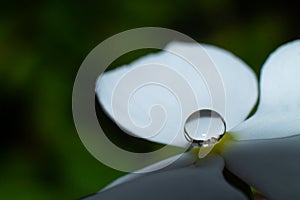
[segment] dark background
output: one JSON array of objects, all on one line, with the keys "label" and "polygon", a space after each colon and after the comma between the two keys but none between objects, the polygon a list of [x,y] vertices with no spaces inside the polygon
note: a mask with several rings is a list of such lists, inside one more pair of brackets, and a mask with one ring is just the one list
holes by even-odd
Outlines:
[{"label": "dark background", "polygon": [[259,71],[268,54],[281,44],[296,39],[300,37],[299,14],[299,7],[288,1],[279,2],[273,1],[241,1],[229,0],[225,1],[211,0],[198,1],[168,0],[96,1],[89,0],[81,1],[15,1],[1,2],[0,11],[0,95],[1,102],[0,191],[0,199],[75,199],[95,192],[122,174],[101,164],[90,155],[82,144],[78,136],[73,123],[71,106],[72,88],[77,71],[81,63],[90,50],[108,37],[128,29],[146,26],[156,26],[174,29],[188,35],[201,42],[217,45],[231,51],[250,65],[259,77]]}]

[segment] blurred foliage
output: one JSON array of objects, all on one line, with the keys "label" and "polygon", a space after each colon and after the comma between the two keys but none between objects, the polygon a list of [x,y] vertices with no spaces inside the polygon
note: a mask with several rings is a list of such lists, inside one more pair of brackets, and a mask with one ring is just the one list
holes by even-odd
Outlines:
[{"label": "blurred foliage", "polygon": [[2,2],[0,9],[0,77],[2,127],[1,132],[2,137],[0,175],[0,199],[75,199],[95,192],[124,173],[116,171],[101,164],[90,155],[82,144],[77,134],[72,120],[71,99],[73,82],[80,64],[92,48],[108,37],[127,29],[146,26],[156,26],[170,28],[185,33],[198,41],[217,45],[233,52],[247,62],[258,75],[261,66],[269,53],[281,44],[299,37],[300,33],[298,7],[295,3],[287,1],[279,2],[273,1],[197,0],[186,1],[182,0],[134,0],[128,1],[122,0],[98,1],[88,0],[82,1],[58,0],[24,1],[11,0]]}]

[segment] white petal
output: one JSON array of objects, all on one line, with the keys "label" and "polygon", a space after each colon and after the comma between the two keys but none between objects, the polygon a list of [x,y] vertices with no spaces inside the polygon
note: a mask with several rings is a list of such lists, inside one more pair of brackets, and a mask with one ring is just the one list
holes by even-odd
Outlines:
[{"label": "white petal", "polygon": [[225,160],[226,164],[226,168],[259,191],[268,199],[276,200],[287,199],[300,199],[300,170],[299,172],[300,164],[300,135],[291,137],[263,140],[232,141],[226,143],[222,152],[222,156]]},{"label": "white petal", "polygon": [[[178,52],[189,60],[188,61],[166,51],[145,56],[130,64],[105,73],[99,78],[96,89],[97,95],[101,105],[111,118],[126,132],[137,137],[144,138],[156,142],[178,146],[185,147],[189,144],[184,137],[183,130],[185,120],[191,113],[198,109],[213,109],[221,114],[224,118],[226,122],[228,130],[235,126],[244,120],[251,110],[257,99],[257,83],[255,75],[245,63],[230,53],[226,51],[216,47],[208,45],[202,45],[217,68],[211,67],[207,57],[201,55],[202,47],[198,44],[175,42],[166,47],[167,51]],[[204,77],[196,71],[191,64],[195,60],[200,61],[204,69],[209,72]],[[213,90],[217,90],[221,83],[224,91],[216,92],[212,100],[211,90],[207,88],[211,86]],[[224,104],[223,109],[212,104]],[[219,78],[217,81],[214,73],[218,73]],[[151,84],[147,84],[151,79],[155,80]],[[162,84],[156,84],[158,79]],[[130,82],[123,82],[127,78]],[[145,64],[151,67],[145,68]],[[159,63],[160,68],[156,67]],[[156,105],[163,105],[163,109],[162,107]],[[163,66],[167,66],[168,70]]]},{"label": "white petal", "polygon": [[266,139],[286,137],[300,134],[300,40],[283,45],[277,49],[267,60],[262,69],[261,80],[261,97],[258,109],[255,115],[248,120],[232,130],[239,140],[258,139]]},{"label": "white petal", "polygon": [[[160,171],[168,170],[177,169],[189,166],[193,164],[197,159],[197,155],[192,151],[189,152],[180,154],[172,157],[153,164],[146,167],[142,169],[119,178],[114,181],[103,189],[100,191],[103,191],[119,185],[133,180],[142,176],[144,176],[150,173],[144,173],[147,172],[152,172],[157,173],[157,168]],[[170,162],[174,162],[170,164],[169,165]],[[175,161],[175,162],[172,161],[176,160]],[[165,166],[167,167],[162,167]]]},{"label": "white petal", "polygon": [[237,199],[239,200],[250,199],[250,193],[249,195],[250,188],[235,178],[235,184],[230,184],[234,181],[229,182],[228,175],[224,176],[224,162],[223,158],[217,155],[212,155],[207,158],[200,160],[192,164],[179,168],[171,170],[159,171],[155,173],[148,174],[142,177],[136,178],[134,181],[126,182],[126,184],[119,185],[86,198],[87,200],[106,199],[124,199],[137,200],[170,199],[174,200],[191,199]]}]

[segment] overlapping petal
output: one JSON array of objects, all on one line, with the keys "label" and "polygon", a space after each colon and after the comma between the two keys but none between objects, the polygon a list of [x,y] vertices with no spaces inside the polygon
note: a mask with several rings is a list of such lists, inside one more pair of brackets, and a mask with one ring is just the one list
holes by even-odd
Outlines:
[{"label": "overlapping petal", "polygon": [[227,143],[226,147],[222,154],[225,160],[227,168],[232,172],[250,185],[251,185],[269,199],[275,200],[290,199],[300,199],[300,136],[295,136],[284,138],[280,138],[264,140],[256,140],[236,141]]},{"label": "overlapping petal", "polygon": [[224,166],[224,160],[219,156],[213,155],[195,163],[185,167],[154,172],[134,179],[123,184],[118,185],[118,187],[112,187],[104,191],[85,199],[125,199],[138,200],[142,199],[146,200],[161,199],[170,199],[174,200],[191,199],[222,199],[226,200],[239,199],[239,200],[248,199],[246,195],[239,190],[229,184],[225,179],[222,173]]},{"label": "overlapping petal", "polygon": [[188,152],[180,154],[177,155],[161,161],[148,166],[144,168],[133,173],[128,174],[116,180],[107,186],[103,189],[100,191],[103,191],[111,188],[125,183],[141,177],[145,175],[146,173],[144,172],[152,172],[157,170],[158,168],[160,172],[164,171],[173,170],[190,166],[197,160],[197,154],[193,151],[188,151]]},{"label": "overlapping petal", "polygon": [[285,45],[281,47],[272,54],[263,67],[261,81],[261,99],[257,113],[248,120],[233,130],[233,134],[238,141],[227,142],[224,147],[222,155],[225,159],[227,168],[261,192],[269,199],[300,199],[300,106],[300,41],[296,41]]},{"label": "overlapping petal", "polygon": [[261,139],[266,139],[286,137],[300,134],[300,41],[296,41],[284,45],[276,50],[267,60],[262,69],[260,84],[260,100],[257,112],[248,120],[232,130],[233,133],[238,140]]},{"label": "overlapping petal", "polygon": [[[226,141],[222,147],[221,155],[225,159],[226,168],[261,192],[269,199],[300,199],[300,193],[300,151],[300,77],[300,40],[282,46],[271,55],[263,67],[261,75],[261,98],[257,112],[248,120],[231,130],[235,140]],[[172,197],[184,200],[183,191],[179,186],[184,185],[184,190],[192,192],[195,185],[200,187],[205,199],[226,199],[228,194],[231,199],[242,199],[246,196],[230,196],[238,194],[229,192],[226,182],[210,173],[208,168],[204,167],[197,168],[193,165],[184,166],[178,165],[179,167],[170,168],[139,177],[131,175],[112,186],[119,184],[118,187],[110,187],[105,191],[98,194],[102,197],[109,197],[121,195],[130,195],[127,197],[139,198],[144,197],[143,192],[153,198],[165,198]],[[227,97],[226,110],[237,116],[235,126],[241,119],[241,115],[245,118],[255,102],[256,94],[253,89],[256,84],[248,73],[247,81],[242,84],[240,90],[238,85],[240,76],[233,80],[232,77],[239,76],[238,74],[233,75],[238,68],[225,67],[229,64],[228,53],[210,46],[205,46],[209,54],[219,68],[220,73],[224,81]],[[246,101],[246,107],[242,107],[245,99],[239,95],[246,95],[250,87],[250,93],[248,97],[252,100]],[[208,163],[210,170],[216,170],[215,166],[221,166],[214,162],[213,166]],[[217,191],[214,195],[222,194],[222,197],[210,196],[212,191]],[[243,114],[237,114],[238,110],[248,110]],[[208,162],[205,158],[197,162],[204,163]],[[234,117],[226,115],[226,120]],[[237,107],[237,111],[234,111],[233,105]],[[137,189],[142,192],[134,193]],[[221,55],[225,56],[222,62]],[[228,69],[228,76],[226,71],[221,70]],[[151,193],[157,193],[152,197]],[[208,175],[215,178],[210,179]],[[98,91],[98,95],[103,93]],[[187,181],[191,179],[196,181]]]},{"label": "overlapping petal", "polygon": [[[190,59],[197,58],[198,54],[196,53],[201,47],[197,44],[174,42],[166,47],[166,51],[146,56],[141,58],[129,65],[104,73],[98,81],[96,91],[101,105],[111,118],[126,132],[137,137],[145,138],[151,141],[166,144],[170,144],[170,140],[174,140],[174,134],[178,134],[179,125],[183,123],[184,119],[180,118],[181,114],[180,106],[173,94],[167,93],[159,87],[150,86],[145,88],[132,98],[128,105],[131,117],[139,126],[145,126],[150,123],[156,123],[157,118],[149,119],[149,108],[156,104],[163,105],[168,114],[168,119],[158,134],[146,138],[143,131],[138,131],[134,129],[130,129],[126,121],[118,120],[114,117],[112,106],[112,101],[114,90],[118,84],[118,81],[128,72],[141,66],[158,64],[170,67],[184,78],[193,91],[200,106],[199,108],[211,108],[211,97],[204,78],[198,75],[187,61],[167,51],[176,50],[180,49],[182,53],[188,55]],[[202,45],[213,62],[214,62],[221,79],[224,89],[225,98],[219,101],[225,101],[225,110],[224,117],[229,130],[244,120],[251,110],[255,103],[257,98],[257,83],[255,75],[246,64],[229,52],[213,46],[207,45]],[[173,144],[177,146],[186,146],[188,142],[181,133]],[[176,83],[176,79],[173,80],[171,75],[163,78],[171,82],[175,82],[182,92],[184,84]],[[143,79],[142,75],[147,79],[151,76],[159,76],[159,74],[154,74],[143,73],[134,78]],[[124,113],[119,119],[127,118]],[[119,101],[128,101],[125,99],[119,99]],[[119,110],[125,110],[120,108]],[[120,115],[125,112],[121,112]]]}]

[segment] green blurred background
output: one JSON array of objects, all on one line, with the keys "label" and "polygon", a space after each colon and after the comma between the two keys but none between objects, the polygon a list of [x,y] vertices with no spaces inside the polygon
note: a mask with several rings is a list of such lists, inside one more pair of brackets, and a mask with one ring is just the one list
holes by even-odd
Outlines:
[{"label": "green blurred background", "polygon": [[97,191],[110,182],[124,173],[113,170],[101,164],[90,155],[82,144],[78,136],[73,123],[71,105],[71,99],[73,83],[79,66],[89,51],[102,41],[115,34],[128,29],[146,26],[156,26],[174,29],[190,36],[200,42],[214,44],[229,50],[236,54],[249,64],[259,76],[259,70],[269,53],[281,44],[299,38],[300,34],[298,7],[296,3],[285,1],[281,2],[271,1],[239,1],[229,0],[225,1],[209,0],[200,1],[168,0],[94,1],[90,0],[80,1],[59,1],[55,0],[27,1],[11,1],[2,2],[0,8],[0,63],[1,131],[0,199],[77,199]]}]

